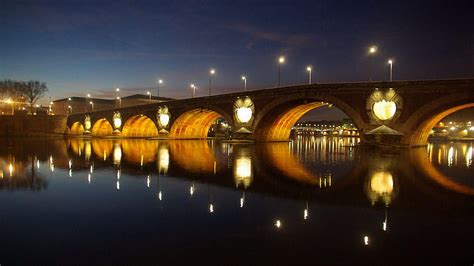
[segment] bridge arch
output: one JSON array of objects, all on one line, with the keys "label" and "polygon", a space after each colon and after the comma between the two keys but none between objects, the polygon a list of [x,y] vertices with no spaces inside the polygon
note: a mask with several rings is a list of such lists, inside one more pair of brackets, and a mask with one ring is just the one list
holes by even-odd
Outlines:
[{"label": "bridge arch", "polygon": [[411,115],[404,124],[402,129],[406,136],[402,139],[402,143],[411,146],[425,146],[428,142],[428,138],[434,126],[444,118],[458,111],[465,109],[474,107],[474,96],[465,93],[463,94],[454,94],[434,100],[424,105]]},{"label": "bridge arch", "polygon": [[129,118],[127,120],[123,126],[122,133],[123,137],[137,138],[142,137],[154,137],[158,136],[158,131],[157,127],[155,123],[152,119],[145,115],[136,115]]},{"label": "bridge arch", "polygon": [[173,139],[204,139],[208,137],[208,133],[213,123],[216,119],[221,118],[225,119],[229,125],[233,121],[230,115],[229,115],[224,111],[214,107],[210,108],[209,107],[201,108],[197,107],[188,109],[179,114],[173,122],[172,122],[170,130],[169,137]]},{"label": "bridge arch", "polygon": [[92,136],[98,136],[96,137],[105,136],[109,136],[113,134],[113,130],[112,126],[109,121],[105,118],[103,118],[98,120],[94,123],[94,124],[91,131],[92,132]]},{"label": "bridge arch", "polygon": [[261,110],[257,114],[254,124],[254,138],[258,141],[286,141],[290,138],[291,129],[302,116],[312,110],[329,104],[334,106],[346,114],[352,121],[359,130],[364,130],[364,126],[365,124],[359,113],[346,103],[336,98],[329,95],[294,95],[296,96],[285,97],[281,97],[269,103]]},{"label": "bridge arch", "polygon": [[74,122],[76,123],[73,123],[70,129],[70,134],[75,135],[82,135],[84,131],[85,130],[83,124],[79,122]]}]

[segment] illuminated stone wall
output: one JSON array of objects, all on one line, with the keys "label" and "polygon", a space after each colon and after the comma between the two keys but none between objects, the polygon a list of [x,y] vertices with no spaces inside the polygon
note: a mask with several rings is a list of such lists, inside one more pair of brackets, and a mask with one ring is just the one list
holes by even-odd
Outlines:
[{"label": "illuminated stone wall", "polygon": [[32,136],[39,135],[62,134],[66,132],[67,128],[66,124],[68,119],[64,116],[40,116],[18,115],[13,116],[0,116],[0,137],[11,136],[11,137],[18,136]]}]

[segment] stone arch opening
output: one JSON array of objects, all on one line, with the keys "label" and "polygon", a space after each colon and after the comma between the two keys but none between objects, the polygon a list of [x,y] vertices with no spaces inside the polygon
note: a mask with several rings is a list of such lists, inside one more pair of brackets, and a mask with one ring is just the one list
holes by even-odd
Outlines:
[{"label": "stone arch opening", "polygon": [[113,134],[113,129],[111,125],[107,119],[103,118],[98,120],[97,120],[92,128],[91,133],[92,131],[92,136],[99,136],[97,137],[104,136],[109,136]]},{"label": "stone arch opening", "polygon": [[70,134],[75,135],[82,135],[84,131],[85,130],[83,125],[79,122],[75,122],[71,127],[70,132]]},{"label": "stone arch opening", "polygon": [[200,108],[195,108],[197,109],[190,110],[183,113],[174,121],[171,127],[169,136],[173,139],[204,139],[208,137],[211,128],[214,124],[215,126],[213,129],[217,128],[217,120],[222,119],[226,120],[227,126],[228,120],[224,116],[217,112],[213,110]]},{"label": "stone arch opening", "polygon": [[[474,103],[466,103],[468,104],[463,104],[443,110],[444,111],[439,111],[425,119],[417,126],[409,138],[408,143],[411,146],[418,146],[427,145],[429,136],[432,134],[432,129],[441,121],[448,116],[462,110],[469,108],[474,108]],[[470,129],[465,129],[468,131]]]},{"label": "stone arch opening", "polygon": [[292,130],[297,122],[306,114],[311,111],[321,107],[326,106],[333,108],[336,108],[346,114],[352,122],[353,127],[356,129],[358,136],[358,121],[352,118],[353,116],[343,108],[341,108],[330,102],[304,99],[298,99],[296,100],[290,100],[274,106],[270,109],[266,110],[265,114],[259,117],[255,129],[254,136],[257,141],[288,141]]},{"label": "stone arch opening", "polygon": [[154,122],[148,117],[144,115],[137,115],[128,119],[124,125],[122,131],[122,136],[125,137],[135,138],[146,137],[154,137],[158,136],[158,130]]}]

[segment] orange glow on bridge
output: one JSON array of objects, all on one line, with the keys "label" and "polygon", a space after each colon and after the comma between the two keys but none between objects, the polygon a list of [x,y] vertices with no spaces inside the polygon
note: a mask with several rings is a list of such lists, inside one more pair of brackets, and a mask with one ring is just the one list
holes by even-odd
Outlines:
[{"label": "orange glow on bridge", "polygon": [[82,135],[84,131],[85,130],[83,125],[79,122],[75,122],[71,127],[70,132],[70,134],[77,135]]},{"label": "orange glow on bridge", "polygon": [[123,137],[154,137],[158,136],[158,131],[156,126],[154,122],[148,117],[144,115],[137,115],[132,117],[127,120],[123,127],[122,134]]},{"label": "orange glow on bridge", "polygon": [[170,132],[170,138],[175,139],[203,139],[207,138],[209,129],[215,121],[215,120],[223,116],[214,111],[206,109],[194,109],[184,113],[179,116],[172,125]]},{"label": "orange glow on bridge", "polygon": [[306,113],[316,108],[323,106],[324,104],[320,102],[313,102],[299,105],[295,107],[290,107],[287,111],[281,110],[278,115],[267,118],[264,119],[260,126],[256,129],[255,136],[256,140],[263,141],[286,141],[289,139],[292,128],[301,117]]},{"label": "orange glow on bridge", "polygon": [[96,121],[91,131],[93,136],[108,136],[112,135],[113,131],[113,129],[110,123],[104,118]]}]

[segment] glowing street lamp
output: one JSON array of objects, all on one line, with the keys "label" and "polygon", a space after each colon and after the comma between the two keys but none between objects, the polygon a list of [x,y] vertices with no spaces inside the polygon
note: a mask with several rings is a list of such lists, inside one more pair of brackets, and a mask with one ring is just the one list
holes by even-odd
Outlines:
[{"label": "glowing street lamp", "polygon": [[284,56],[280,56],[278,59],[278,86],[281,86],[281,67],[285,62],[285,58]]},{"label": "glowing street lamp", "polygon": [[152,103],[151,94],[151,92],[149,91],[147,91],[147,95],[149,96],[149,100],[150,104]]},{"label": "glowing street lamp", "polygon": [[14,114],[14,101],[11,101],[13,100],[9,98],[9,99],[6,100],[7,105],[8,104],[11,104],[11,112],[13,116]]},{"label": "glowing street lamp", "polygon": [[192,98],[196,97],[195,96],[196,89],[197,87],[193,84],[192,84],[189,86],[193,89]]},{"label": "glowing street lamp", "polygon": [[215,69],[210,69],[209,76],[209,96],[211,96],[212,84],[212,77],[215,73]]},{"label": "glowing street lamp", "polygon": [[370,47],[368,52],[370,57],[369,62],[370,81],[372,81],[372,75],[373,77],[372,68],[372,60],[373,60],[372,58],[375,54],[377,51],[377,46],[374,45]]},{"label": "glowing street lamp", "polygon": [[393,81],[393,59],[389,59],[387,63],[389,64],[390,68],[390,81]]},{"label": "glowing street lamp", "polygon": [[311,66],[307,66],[306,70],[309,72],[309,84],[312,84],[312,67]]},{"label": "glowing street lamp", "polygon": [[244,91],[248,90],[247,89],[247,81],[246,76],[242,76],[241,79],[243,80],[244,84]]},{"label": "glowing street lamp", "polygon": [[85,112],[89,111],[88,110],[88,106],[87,108],[88,104],[87,104],[89,100],[90,97],[91,99],[91,94],[87,94],[86,96],[87,96],[85,100],[86,105],[85,106]]},{"label": "glowing street lamp", "polygon": [[72,114],[72,106],[70,105],[68,105],[69,113]]},{"label": "glowing street lamp", "polygon": [[90,103],[92,109],[92,113],[94,110],[94,104],[91,100],[89,103]]},{"label": "glowing street lamp", "polygon": [[160,86],[163,82],[163,81],[162,79],[158,79],[157,82],[157,93],[158,101],[159,103],[160,91]]}]

